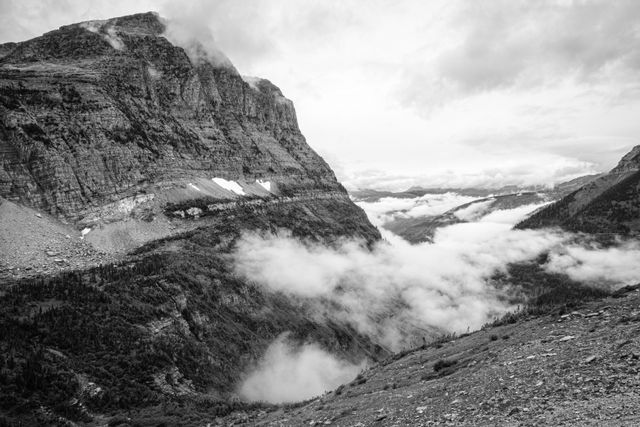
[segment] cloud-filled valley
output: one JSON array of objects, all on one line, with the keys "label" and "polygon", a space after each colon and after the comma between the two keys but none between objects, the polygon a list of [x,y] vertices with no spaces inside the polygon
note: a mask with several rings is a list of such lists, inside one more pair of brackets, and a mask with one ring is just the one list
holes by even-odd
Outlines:
[{"label": "cloud-filled valley", "polygon": [[[548,254],[542,268],[551,273],[567,274],[571,279],[591,285],[613,288],[640,281],[640,247],[637,243],[621,242],[605,249],[586,237],[553,229],[531,230],[514,230],[513,225],[539,207],[541,203],[483,213],[484,204],[476,207],[474,212],[463,212],[463,216],[471,221],[442,227],[436,231],[433,242],[412,245],[389,232],[385,232],[386,239],[370,250],[357,241],[345,240],[331,246],[295,239],[285,230],[272,234],[245,234],[239,241],[232,257],[237,274],[273,292],[280,292],[316,303],[318,316],[345,321],[388,348],[398,350],[419,344],[421,335],[430,340],[440,334],[473,330],[511,310],[524,301],[514,302],[512,296],[517,293],[517,284],[497,289],[491,279],[498,273],[508,273],[509,264],[528,262],[543,254]],[[279,370],[272,353],[279,352],[294,366],[302,362],[296,359],[309,357],[307,347],[294,351],[279,342],[266,355],[259,370],[252,374],[253,381],[272,379],[271,384],[279,384],[275,379]],[[363,204],[372,221],[380,225],[389,211],[403,209],[409,215],[416,207],[416,200],[387,198],[375,203]],[[425,195],[422,210],[435,214],[467,201],[467,196],[449,195]],[[317,375],[311,369],[309,375]]]}]

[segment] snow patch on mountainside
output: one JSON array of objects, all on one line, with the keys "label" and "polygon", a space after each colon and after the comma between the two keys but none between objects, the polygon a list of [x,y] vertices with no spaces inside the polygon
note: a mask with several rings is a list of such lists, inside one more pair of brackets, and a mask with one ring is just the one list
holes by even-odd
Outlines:
[{"label": "snow patch on mountainside", "polygon": [[269,181],[256,180],[258,181],[255,181],[267,191],[271,192],[271,182]]},{"label": "snow patch on mountainside", "polygon": [[221,187],[238,195],[242,196],[246,195],[241,185],[234,181],[231,181],[221,178],[216,177],[212,179],[213,182]]}]

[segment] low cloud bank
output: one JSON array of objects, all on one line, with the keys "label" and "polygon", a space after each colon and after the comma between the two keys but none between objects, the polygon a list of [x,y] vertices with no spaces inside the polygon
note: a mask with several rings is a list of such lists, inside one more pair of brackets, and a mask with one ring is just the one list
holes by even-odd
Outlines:
[{"label": "low cloud bank", "polygon": [[628,242],[609,248],[602,248],[588,241],[586,237],[555,230],[513,230],[512,226],[542,204],[534,204],[511,209],[493,211],[472,222],[456,224],[438,229],[432,242],[413,245],[390,233],[386,233],[390,238],[369,250],[357,241],[347,240],[330,247],[293,238],[286,230],[273,234],[248,233],[241,237],[233,254],[234,267],[237,274],[268,289],[300,297],[317,299],[322,306],[316,311],[327,317],[349,322],[362,333],[394,350],[415,344],[417,335],[430,336],[444,332],[460,332],[475,328],[513,308],[508,302],[507,290],[497,290],[489,281],[497,272],[506,272],[509,264],[529,261],[544,253],[548,254],[548,261],[543,267],[549,272],[566,274],[574,280],[613,288],[640,281],[640,244]]},{"label": "low cloud bank", "polygon": [[568,245],[556,252],[550,254],[549,260],[546,266],[548,271],[566,274],[574,280],[593,284],[608,285],[614,287],[619,287],[625,285],[631,285],[640,282],[640,243],[636,241],[622,242],[616,247],[605,248],[591,245],[586,246],[574,245]]},{"label": "low cloud bank", "polygon": [[508,264],[525,261],[562,244],[565,239],[564,233],[536,230],[511,230],[512,224],[504,220],[519,221],[524,208],[493,212],[494,221],[483,218],[476,222],[457,224],[437,230],[433,243],[412,245],[397,237],[377,245],[370,251],[357,242],[347,240],[333,247],[297,240],[285,231],[275,234],[245,234],[239,241],[233,257],[236,273],[271,290],[327,302],[319,311],[332,318],[350,322],[360,331],[394,350],[413,344],[417,333],[431,336],[443,332],[460,332],[475,328],[513,308],[506,301],[505,295],[489,284],[489,280],[497,271],[506,271]]},{"label": "low cloud bank", "polygon": [[339,359],[314,344],[307,344],[297,347],[287,341],[286,335],[282,335],[270,345],[260,362],[243,383],[239,391],[241,397],[250,401],[264,401],[272,403],[284,403],[305,400],[322,394],[352,380],[364,367],[364,362],[360,364],[353,364]]},{"label": "low cloud bank", "polygon": [[413,218],[423,216],[434,216],[442,214],[456,207],[473,201],[479,199],[478,197],[465,196],[452,192],[441,194],[425,194],[424,196],[412,198],[406,198],[384,197],[375,202],[366,202],[362,201],[356,203],[366,211],[371,221],[378,226],[390,221],[395,218]]},{"label": "low cloud bank", "polygon": [[479,222],[488,223],[498,223],[512,226],[526,218],[529,214],[550,203],[551,202],[544,202],[542,203],[525,205],[509,209],[496,210],[485,215],[478,219]]},{"label": "low cloud bank", "polygon": [[454,214],[458,219],[465,221],[472,221],[477,219],[483,215],[495,201],[495,199],[489,199],[489,200],[473,203],[466,207],[455,211]]},{"label": "low cloud bank", "polygon": [[[440,333],[472,330],[516,307],[509,305],[509,289],[496,289],[489,280],[498,272],[506,272],[509,264],[529,261],[542,254],[548,254],[548,260],[542,267],[553,273],[560,273],[587,284],[615,288],[640,282],[640,242],[620,242],[614,247],[602,248],[586,237],[552,229],[536,230],[514,230],[512,226],[542,204],[535,204],[512,209],[498,210],[482,215],[482,206],[464,213],[466,218],[476,218],[474,222],[459,223],[438,229],[432,242],[412,245],[390,232],[384,233],[389,238],[369,251],[358,241],[346,240],[330,247],[293,238],[286,229],[274,234],[247,233],[241,237],[232,256],[237,274],[268,289],[311,301],[312,313],[319,322],[324,319],[350,323],[360,332],[393,351],[422,343],[422,337],[433,337]],[[304,399],[321,393],[353,378],[360,367],[340,361],[311,343],[295,349],[279,338],[272,344],[260,364],[241,387],[241,394],[245,399],[284,402]],[[378,218],[382,211],[369,211],[368,215]],[[396,202],[400,204],[414,203],[409,199]]]}]

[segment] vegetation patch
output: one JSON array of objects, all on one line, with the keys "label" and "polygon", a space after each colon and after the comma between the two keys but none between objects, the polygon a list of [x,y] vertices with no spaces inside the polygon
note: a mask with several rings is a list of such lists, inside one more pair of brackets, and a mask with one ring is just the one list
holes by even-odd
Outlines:
[{"label": "vegetation patch", "polygon": [[452,360],[440,359],[434,364],[433,368],[434,372],[440,372],[444,370],[448,369],[456,365],[457,361],[456,360]]}]

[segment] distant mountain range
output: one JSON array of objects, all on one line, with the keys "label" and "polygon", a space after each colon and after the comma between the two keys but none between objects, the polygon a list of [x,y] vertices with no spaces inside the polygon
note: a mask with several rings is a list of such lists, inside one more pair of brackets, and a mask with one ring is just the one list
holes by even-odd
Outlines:
[{"label": "distant mountain range", "polygon": [[464,196],[477,197],[486,197],[492,195],[502,195],[537,192],[553,195],[555,197],[561,197],[579,188],[588,182],[600,176],[602,174],[594,174],[590,175],[585,175],[556,185],[551,187],[541,185],[531,186],[521,186],[511,185],[494,188],[456,187],[423,187],[415,186],[403,191],[394,191],[370,189],[361,189],[350,191],[351,196],[359,201],[374,202],[384,197],[403,198],[412,198],[424,196],[426,194],[437,194],[456,193]]},{"label": "distant mountain range", "polygon": [[513,209],[521,206],[545,203],[560,199],[602,176],[601,174],[582,176],[569,181],[558,184],[551,188],[543,186],[530,186],[526,187],[506,186],[494,189],[472,188],[422,188],[414,187],[406,191],[396,192],[365,189],[351,192],[352,198],[358,202],[376,203],[385,198],[408,199],[420,198],[428,194],[434,194],[438,195],[452,193],[462,196],[477,197],[478,199],[455,207],[439,215],[406,216],[402,211],[389,212],[390,219],[384,223],[382,227],[402,237],[411,243],[430,241],[438,228],[457,223],[466,222],[498,210]]}]

